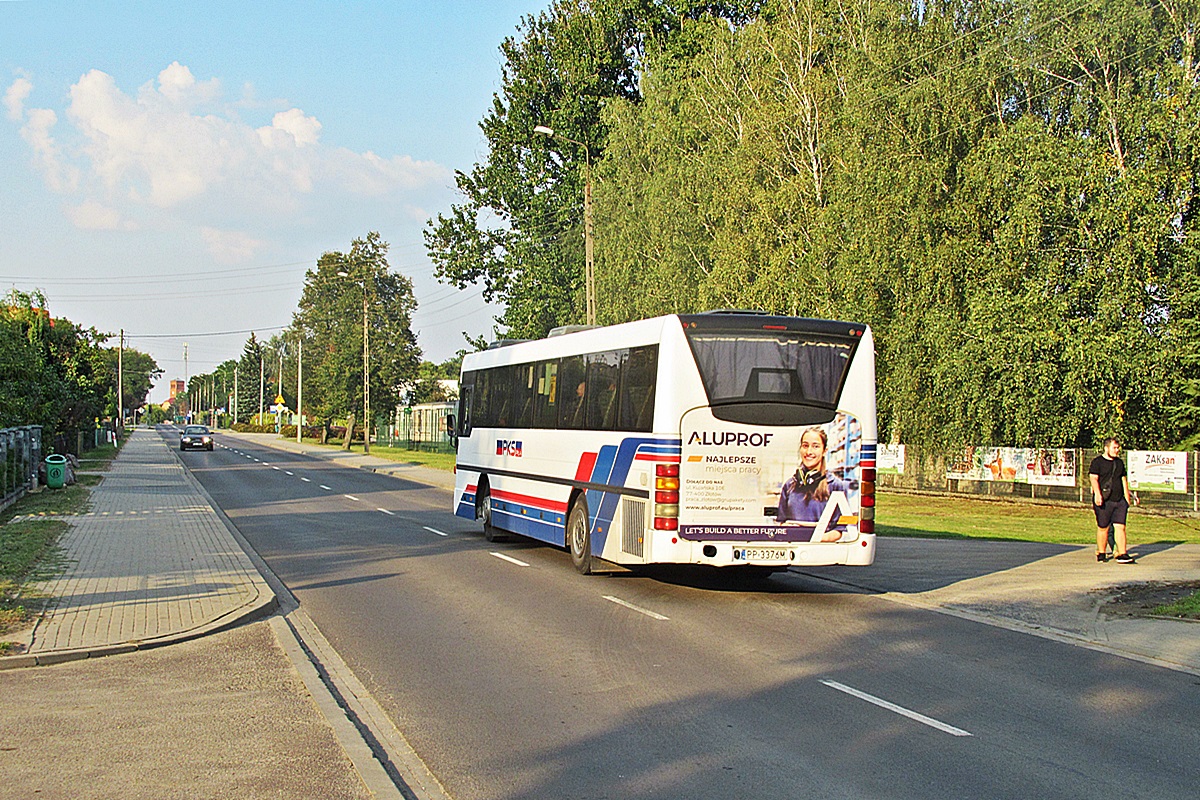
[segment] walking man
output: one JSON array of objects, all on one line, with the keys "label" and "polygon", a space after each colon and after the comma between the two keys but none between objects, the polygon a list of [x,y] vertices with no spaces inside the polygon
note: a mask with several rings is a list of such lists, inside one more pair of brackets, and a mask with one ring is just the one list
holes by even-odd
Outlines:
[{"label": "walking man", "polygon": [[1134,558],[1128,553],[1126,531],[1127,515],[1130,505],[1136,505],[1137,501],[1130,491],[1125,463],[1119,457],[1121,448],[1117,439],[1109,437],[1104,440],[1101,455],[1093,459],[1089,468],[1089,478],[1092,491],[1093,510],[1097,521],[1097,562],[1106,562],[1109,528],[1113,531],[1115,561],[1122,564],[1134,564]]}]

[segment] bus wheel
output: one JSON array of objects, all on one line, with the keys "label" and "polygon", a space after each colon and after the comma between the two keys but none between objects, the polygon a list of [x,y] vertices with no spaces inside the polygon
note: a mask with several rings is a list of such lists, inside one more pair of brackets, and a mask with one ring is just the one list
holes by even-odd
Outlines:
[{"label": "bus wheel", "polygon": [[485,540],[489,542],[501,541],[505,538],[502,532],[492,524],[492,513],[490,495],[490,488],[485,488],[482,496],[480,500],[479,516],[482,521],[483,533]]},{"label": "bus wheel", "polygon": [[573,563],[578,572],[585,575],[592,574],[592,564],[589,517],[585,500],[581,496],[572,507],[568,517],[566,533],[567,542]]}]

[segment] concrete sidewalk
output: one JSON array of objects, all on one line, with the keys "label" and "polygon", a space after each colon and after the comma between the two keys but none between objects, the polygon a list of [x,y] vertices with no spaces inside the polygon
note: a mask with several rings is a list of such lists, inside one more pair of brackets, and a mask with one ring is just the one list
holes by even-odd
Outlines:
[{"label": "concrete sidewalk", "polygon": [[67,567],[61,575],[39,587],[56,600],[27,635],[25,653],[0,659],[0,669],[53,663],[131,651],[190,639],[272,614],[278,606],[277,598],[196,483],[160,436],[152,430],[135,430],[91,496],[91,510],[79,516],[63,518],[71,525],[60,541]]}]

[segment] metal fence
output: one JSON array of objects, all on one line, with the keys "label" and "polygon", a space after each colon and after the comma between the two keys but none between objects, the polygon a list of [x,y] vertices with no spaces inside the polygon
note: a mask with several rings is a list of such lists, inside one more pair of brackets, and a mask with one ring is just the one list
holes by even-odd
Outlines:
[{"label": "metal fence", "polygon": [[454,401],[413,405],[406,408],[398,408],[385,425],[377,421],[373,442],[385,446],[433,452],[454,452],[453,444],[446,430],[446,418],[455,411],[457,405]]},{"label": "metal fence", "polygon": [[[878,486],[887,489],[937,494],[970,495],[1028,501],[1090,503],[1090,487],[1088,471],[1091,460],[1100,454],[1098,450],[1082,449],[1052,451],[1061,454],[1059,461],[1073,465],[1072,474],[1064,478],[1065,485],[1041,483],[1009,476],[1001,466],[985,479],[954,477],[963,455],[924,452],[913,446],[905,446],[899,472],[879,471]],[[1200,509],[1200,453],[1190,451],[1177,454],[1186,459],[1186,482],[1167,489],[1162,487],[1151,489],[1140,486],[1135,489],[1144,508],[1165,513],[1198,513]],[[1122,452],[1121,457],[1128,461],[1129,453]],[[979,448],[993,451],[997,448]]]},{"label": "metal fence", "polygon": [[6,508],[36,486],[38,478],[38,469],[43,457],[42,434],[42,426],[22,426],[0,429],[0,488],[2,492],[0,499],[0,509]]}]

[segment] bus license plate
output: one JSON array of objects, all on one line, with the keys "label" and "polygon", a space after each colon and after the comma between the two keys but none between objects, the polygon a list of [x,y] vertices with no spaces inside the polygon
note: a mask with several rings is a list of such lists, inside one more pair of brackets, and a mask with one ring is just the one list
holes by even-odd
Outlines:
[{"label": "bus license plate", "polygon": [[788,561],[788,550],[784,548],[746,548],[742,550],[744,560],[749,561],[760,561],[783,562]]}]

